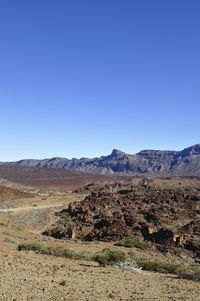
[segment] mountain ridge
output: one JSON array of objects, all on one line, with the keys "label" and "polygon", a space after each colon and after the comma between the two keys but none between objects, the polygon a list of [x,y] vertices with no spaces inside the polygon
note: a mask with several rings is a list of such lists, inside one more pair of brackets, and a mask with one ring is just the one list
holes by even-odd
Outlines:
[{"label": "mountain ridge", "polygon": [[135,154],[129,154],[114,148],[110,155],[93,158],[79,158],[81,159],[73,158],[71,159],[59,157],[53,157],[55,158],[37,160],[33,159],[26,159],[14,162],[0,163],[2,164],[22,166],[29,166],[51,168],[65,168],[78,170],[85,173],[108,175],[152,175],[156,174],[159,175],[168,175],[191,176],[200,176],[200,144],[196,144],[180,151],[170,150],[143,150]]}]

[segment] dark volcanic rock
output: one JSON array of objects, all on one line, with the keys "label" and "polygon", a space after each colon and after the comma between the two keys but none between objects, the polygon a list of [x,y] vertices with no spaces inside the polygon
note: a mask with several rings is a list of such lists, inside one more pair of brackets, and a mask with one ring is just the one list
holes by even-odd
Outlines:
[{"label": "dark volcanic rock", "polygon": [[61,220],[50,229],[46,230],[44,234],[59,238],[63,237],[87,240],[116,241],[125,237],[137,236],[140,239],[150,241],[154,244],[159,244],[159,248],[175,248],[174,252],[176,252],[176,248],[184,248],[195,253],[197,255],[200,251],[199,245],[200,231],[200,221],[195,219],[199,211],[196,204],[200,204],[200,198],[197,194],[186,189],[156,189],[149,186],[135,186],[111,184],[99,188],[99,192],[95,186],[96,191],[91,192],[83,201],[70,203],[67,209],[63,210],[60,214]]}]

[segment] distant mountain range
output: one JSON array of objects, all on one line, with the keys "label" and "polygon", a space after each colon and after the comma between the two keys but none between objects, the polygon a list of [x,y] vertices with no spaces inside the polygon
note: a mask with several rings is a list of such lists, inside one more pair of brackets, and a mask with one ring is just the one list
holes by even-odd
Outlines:
[{"label": "distant mountain range", "polygon": [[29,166],[51,168],[58,168],[75,169],[85,173],[95,174],[110,175],[169,175],[192,176],[200,176],[200,144],[196,144],[181,151],[172,151],[150,150],[144,150],[134,155],[127,154],[115,148],[110,155],[92,159],[86,158],[77,159],[75,158],[70,159],[57,157],[49,159],[37,160],[32,159],[22,160],[15,162],[7,162],[8,165]]}]

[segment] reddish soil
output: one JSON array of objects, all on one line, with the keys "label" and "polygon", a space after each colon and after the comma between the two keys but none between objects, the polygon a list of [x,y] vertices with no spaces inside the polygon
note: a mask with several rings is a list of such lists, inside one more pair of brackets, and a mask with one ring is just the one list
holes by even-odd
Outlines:
[{"label": "reddish soil", "polygon": [[13,199],[27,198],[31,197],[31,194],[29,194],[25,192],[23,192],[19,190],[6,187],[2,186],[0,186],[0,200],[1,202],[6,200]]},{"label": "reddish soil", "polygon": [[75,170],[58,168],[48,168],[32,167],[16,166],[4,165],[0,165],[0,178],[1,178],[17,183],[24,185],[40,187],[49,187],[53,189],[57,189],[65,191],[70,191],[92,182],[100,184],[114,182],[115,178],[111,176],[107,176],[86,174]]}]

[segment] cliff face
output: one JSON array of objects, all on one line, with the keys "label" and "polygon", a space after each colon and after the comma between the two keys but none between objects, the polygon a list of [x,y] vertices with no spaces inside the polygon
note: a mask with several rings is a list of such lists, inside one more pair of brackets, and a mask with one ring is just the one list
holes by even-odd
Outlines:
[{"label": "cliff face", "polygon": [[86,173],[99,174],[105,174],[110,175],[114,174],[125,175],[150,174],[167,175],[194,176],[200,176],[200,143],[180,151],[171,151],[149,150],[144,150],[134,155],[127,154],[115,148],[110,155],[92,159],[84,158],[79,159],[73,158],[74,159],[58,158],[58,157],[49,159],[39,160],[23,160],[15,162],[6,163],[9,164],[23,166],[31,166],[51,168],[72,168]]}]

